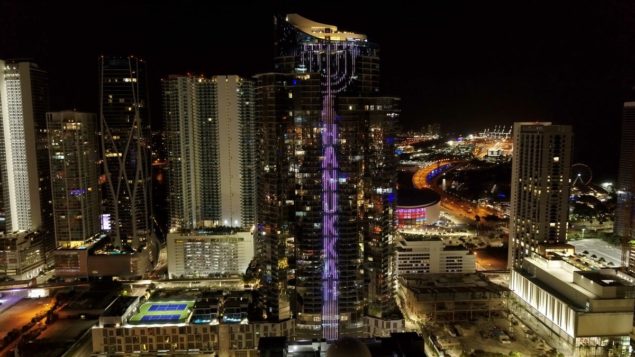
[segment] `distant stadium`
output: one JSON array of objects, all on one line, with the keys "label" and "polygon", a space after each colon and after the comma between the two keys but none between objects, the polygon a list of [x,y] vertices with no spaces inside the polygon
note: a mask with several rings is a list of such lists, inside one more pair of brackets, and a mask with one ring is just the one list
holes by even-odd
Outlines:
[{"label": "distant stadium", "polygon": [[396,212],[398,229],[415,229],[436,223],[439,219],[440,213],[440,202],[441,198],[439,194],[430,189],[423,189],[405,188],[397,190],[397,203]]}]

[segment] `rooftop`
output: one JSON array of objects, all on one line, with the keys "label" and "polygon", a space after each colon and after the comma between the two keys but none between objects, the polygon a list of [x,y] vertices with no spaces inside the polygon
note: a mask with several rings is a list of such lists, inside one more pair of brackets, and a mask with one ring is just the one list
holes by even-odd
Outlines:
[{"label": "rooftop", "polygon": [[479,294],[490,293],[503,296],[501,295],[509,290],[491,282],[480,274],[476,273],[467,274],[453,273],[443,273],[439,274],[422,274],[404,275],[399,278],[402,284],[410,290],[417,294],[423,294],[442,295],[448,297],[454,294],[468,293]]},{"label": "rooftop", "polygon": [[119,316],[123,315],[128,308],[134,301],[138,299],[138,297],[126,296],[119,296],[109,305],[103,313],[102,316]]},{"label": "rooftop", "polygon": [[398,208],[409,208],[430,206],[435,204],[439,202],[441,198],[439,194],[434,191],[430,189],[400,188],[397,192],[397,204]]},{"label": "rooftop", "polygon": [[310,20],[296,13],[286,15],[286,21],[301,31],[316,38],[324,40],[328,36],[333,41],[367,40],[366,35],[351,32],[341,31],[334,25],[325,24]]},{"label": "rooftop", "polygon": [[175,323],[183,323],[187,321],[192,311],[192,307],[195,303],[191,300],[161,301],[152,301],[150,300],[139,306],[138,312],[129,319],[129,323],[138,324]]},{"label": "rooftop", "polygon": [[635,286],[634,284],[620,277],[616,274],[612,274],[608,272],[613,272],[613,269],[607,269],[603,271],[578,271],[577,273],[583,276],[597,284],[605,287],[610,286],[628,286],[630,287]]},{"label": "rooftop", "polygon": [[[572,265],[560,259],[548,259],[537,256],[524,258],[525,260],[547,272],[553,277],[559,280],[563,285],[567,285],[571,287],[588,298],[597,300],[598,296],[574,283],[574,271],[579,271]],[[539,279],[531,279],[535,281]],[[556,295],[562,295],[561,293]]]}]

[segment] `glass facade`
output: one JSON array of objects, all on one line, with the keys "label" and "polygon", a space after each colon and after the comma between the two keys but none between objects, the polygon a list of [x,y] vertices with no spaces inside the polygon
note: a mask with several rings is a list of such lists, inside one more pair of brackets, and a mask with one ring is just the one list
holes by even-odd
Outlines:
[{"label": "glass facade", "polygon": [[100,120],[101,148],[103,163],[103,203],[104,213],[110,215],[111,236],[119,247],[123,241],[137,246],[151,234],[151,184],[149,148],[150,144],[150,127],[149,123],[146,62],[136,57],[103,57],[99,58]]},{"label": "glass facade", "polygon": [[87,239],[100,232],[99,216],[100,212],[98,180],[97,152],[98,152],[96,131],[97,117],[93,114],[68,111],[47,113],[47,123],[49,143],[49,148],[55,236],[57,247],[70,248],[81,245]]},{"label": "glass facade", "polygon": [[419,228],[423,226],[426,222],[426,208],[397,208],[397,227],[400,229],[406,229]]},{"label": "glass facade", "polygon": [[[288,283],[294,282],[291,304],[297,320],[297,334],[301,337],[322,337],[332,341],[340,335],[358,335],[363,328],[363,317],[366,299],[364,246],[367,240],[379,248],[375,253],[380,258],[374,286],[382,297],[388,296],[392,279],[389,244],[393,227],[392,218],[391,177],[384,175],[393,164],[378,158],[391,150],[391,124],[397,113],[394,98],[378,98],[379,68],[378,48],[362,35],[339,31],[335,26],[319,24],[296,15],[284,17],[276,17],[275,70],[285,74],[266,74],[257,76],[258,126],[260,141],[258,176],[258,248],[267,297],[279,314]],[[385,101],[390,108],[372,115],[367,112],[383,106]],[[293,252],[288,260],[283,254]],[[370,186],[377,188],[371,195]]]}]

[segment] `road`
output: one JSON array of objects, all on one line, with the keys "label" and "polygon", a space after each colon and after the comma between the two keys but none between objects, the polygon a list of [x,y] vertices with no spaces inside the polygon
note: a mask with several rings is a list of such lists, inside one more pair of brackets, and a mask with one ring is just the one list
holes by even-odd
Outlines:
[{"label": "road", "polygon": [[31,319],[40,313],[46,312],[53,305],[53,298],[47,297],[48,298],[32,299],[23,299],[5,311],[0,314],[0,337],[2,338],[10,331],[15,328],[19,328],[31,321]]},{"label": "road", "polygon": [[91,355],[93,351],[92,348],[92,335],[90,327],[83,336],[67,351],[61,357],[82,357]]},{"label": "road", "polygon": [[[25,325],[31,321],[36,315],[46,313],[54,303],[54,299],[50,297],[34,299],[24,299],[5,311],[0,316],[0,336],[5,337],[9,331],[15,329],[20,329]],[[23,332],[20,330],[20,336],[11,343],[0,350],[0,356],[8,356],[13,355],[9,352],[16,347],[22,335],[37,326],[37,323],[28,330]]]},{"label": "road", "polygon": [[465,218],[471,221],[475,220],[475,216],[484,217],[492,215],[496,216],[501,215],[499,211],[493,208],[483,207],[455,196],[449,194],[438,186],[439,180],[442,178],[443,174],[438,174],[430,180],[428,180],[430,174],[444,166],[449,165],[443,172],[444,174],[453,170],[458,169],[467,163],[466,161],[452,160],[441,160],[420,169],[413,175],[412,180],[414,187],[419,189],[428,188],[432,189],[441,196],[441,207],[456,216]]}]

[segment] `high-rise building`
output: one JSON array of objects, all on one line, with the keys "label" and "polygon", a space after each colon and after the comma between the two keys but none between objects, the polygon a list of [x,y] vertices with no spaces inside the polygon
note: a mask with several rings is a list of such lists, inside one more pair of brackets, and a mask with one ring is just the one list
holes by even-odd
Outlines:
[{"label": "high-rise building", "polygon": [[617,193],[617,204],[615,212],[615,218],[614,231],[625,243],[622,262],[631,271],[635,271],[635,246],[630,243],[635,237],[635,204],[634,206],[635,192],[635,102],[624,102],[622,122],[620,156],[617,184],[615,188]]},{"label": "high-rise building", "polygon": [[101,151],[103,162],[103,176],[100,180],[103,184],[103,212],[108,217],[110,225],[110,233],[116,245],[121,246],[122,242],[131,243],[134,248],[151,234],[151,178],[149,169],[150,159],[148,151],[150,143],[146,63],[137,57],[101,57],[99,59],[100,120]]},{"label": "high-rise building", "polygon": [[[298,161],[305,156],[302,141],[310,130],[306,129],[303,136],[303,126],[310,128],[318,123],[321,105],[320,92],[320,76],[315,74],[297,74],[267,73],[256,76],[256,97],[258,158],[257,177],[258,186],[257,195],[258,207],[257,211],[258,233],[256,238],[257,256],[261,265],[261,284],[267,318],[274,321],[289,319],[291,315],[291,304],[296,301],[288,284],[295,276],[296,255],[295,244],[295,220],[314,213],[310,211],[296,212],[295,202],[296,194],[300,194],[306,186],[296,186],[295,181],[298,174]],[[320,267],[315,267],[318,281]]]},{"label": "high-rise building", "polygon": [[170,76],[162,81],[163,110],[167,133],[169,169],[171,227],[186,229],[205,226],[251,227],[255,221],[255,167],[254,104],[253,83],[234,75],[209,77]]},{"label": "high-rise building", "polygon": [[[34,230],[49,227],[51,222],[50,186],[45,113],[48,107],[48,81],[46,72],[33,63],[4,61],[0,61],[0,122],[2,134],[0,138],[0,169],[2,176],[3,198],[7,232]],[[46,241],[45,250],[52,250],[54,243]]]},{"label": "high-rise building", "polygon": [[97,157],[98,151],[96,126],[98,122],[95,114],[71,111],[47,112],[47,122],[50,158],[54,229],[54,235],[57,247],[70,248],[80,246],[87,240],[100,232],[100,210]]},{"label": "high-rise building", "polygon": [[[292,301],[298,336],[337,339],[339,335],[358,335],[363,328],[363,318],[368,290],[365,285],[364,243],[376,244],[379,250],[389,247],[392,228],[391,174],[371,179],[372,172],[384,175],[391,164],[381,159],[376,166],[370,162],[385,153],[393,145],[389,127],[398,112],[393,98],[378,98],[379,70],[378,48],[363,35],[338,30],[336,26],[318,23],[290,13],[286,18],[276,17],[276,42],[275,73],[257,76],[258,133],[260,141],[258,179],[259,189],[258,236],[257,240],[265,295],[274,306],[273,319],[281,316],[286,279],[296,282]],[[386,254],[375,251],[382,262],[376,266],[376,281],[389,290],[394,279],[383,274],[392,274],[389,249],[385,249]],[[377,287],[381,297],[373,295],[373,299],[379,301],[386,296],[384,288]],[[293,251],[292,259],[287,259],[284,253]],[[385,234],[378,231],[386,224]],[[375,194],[370,193],[370,187],[375,187]],[[380,106],[379,113],[371,115]]]},{"label": "high-rise building", "polygon": [[544,122],[519,122],[514,124],[513,133],[513,147],[510,228],[510,248],[509,265],[515,267],[521,267],[524,257],[529,257],[533,253],[546,254],[552,249],[557,249],[566,243],[566,234],[568,223],[568,200],[570,192],[570,177],[573,136],[571,126],[553,124]]},{"label": "high-rise building", "polygon": [[360,171],[364,199],[361,206],[363,220],[362,229],[364,241],[364,275],[369,314],[378,317],[385,317],[397,311],[394,298],[396,283],[394,247],[395,241],[397,162],[394,143],[395,127],[400,111],[400,99],[391,97],[339,97],[338,102],[338,111],[342,125],[349,122],[355,124],[359,138],[359,142],[363,149],[363,166]]}]

